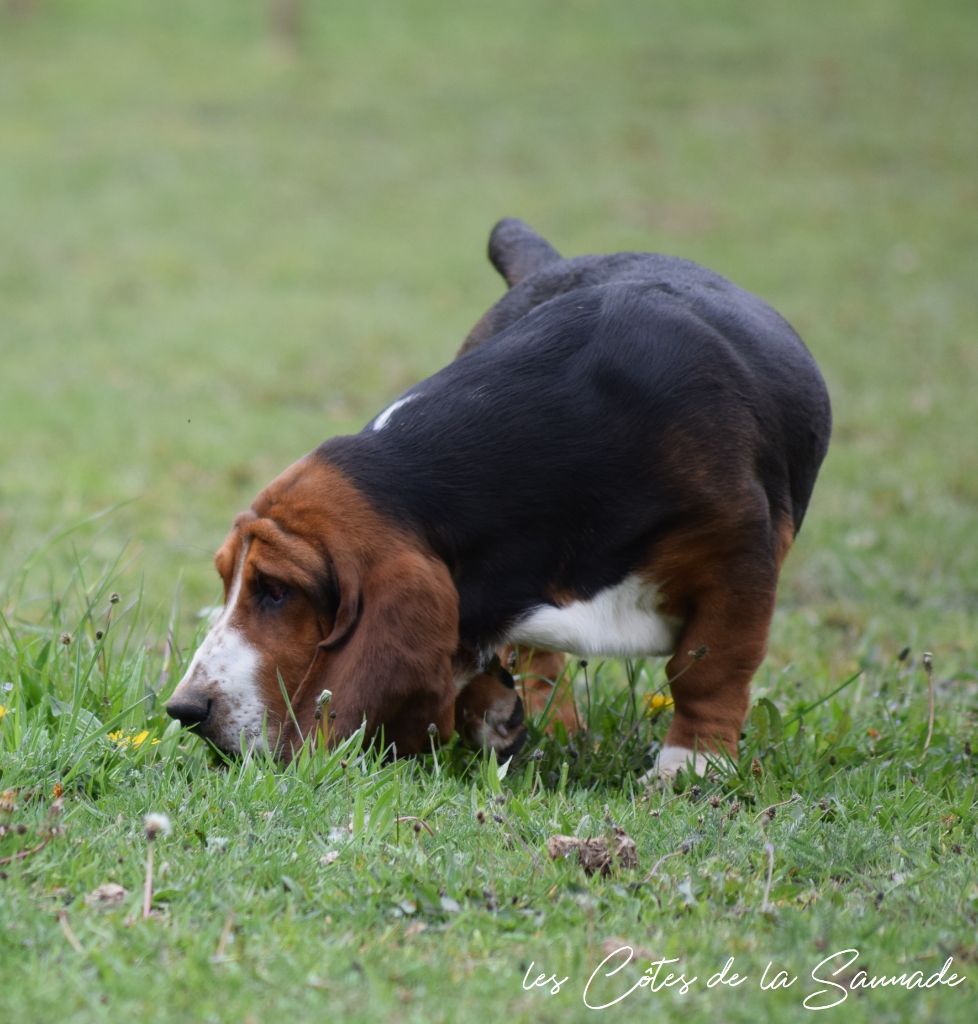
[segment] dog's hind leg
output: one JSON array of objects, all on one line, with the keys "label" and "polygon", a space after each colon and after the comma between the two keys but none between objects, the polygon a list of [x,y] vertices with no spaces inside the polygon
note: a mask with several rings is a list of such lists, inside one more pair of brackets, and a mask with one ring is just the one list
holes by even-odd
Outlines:
[{"label": "dog's hind leg", "polygon": [[739,737],[748,708],[750,683],[765,654],[769,627],[774,605],[773,587],[770,592],[734,593],[722,590],[703,595],[698,601],[680,636],[675,653],[665,668],[676,710],[658,762],[658,775],[670,776],[690,762],[699,774],[704,774],[709,754],[736,757]]},{"label": "dog's hind leg", "polygon": [[[682,607],[684,622],[673,655],[665,667],[676,710],[658,762],[658,775],[668,777],[690,764],[701,775],[706,769],[710,755],[736,757],[741,730],[748,711],[750,682],[764,657],[775,600],[778,572],[792,535],[788,526],[779,531],[755,525],[741,535],[740,542],[711,551],[701,549],[685,571],[675,572],[671,579],[682,582],[672,588],[671,602],[677,612]],[[676,549],[695,552],[696,544]]]}]

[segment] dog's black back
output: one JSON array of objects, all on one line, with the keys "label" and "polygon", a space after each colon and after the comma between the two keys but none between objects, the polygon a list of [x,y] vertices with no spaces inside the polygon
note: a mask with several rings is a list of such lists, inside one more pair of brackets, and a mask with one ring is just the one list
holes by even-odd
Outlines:
[{"label": "dog's black back", "polygon": [[792,328],[763,301],[695,263],[660,255],[630,253],[562,260],[549,245],[518,222],[506,221],[495,230],[493,261],[513,287],[477,325],[457,360],[404,394],[405,401],[378,430],[374,420],[358,435],[329,440],[318,451],[396,518],[421,533],[452,569],[460,595],[462,642],[482,648],[504,634],[506,625],[556,592],[587,598],[637,570],[667,534],[722,514],[726,505],[763,492],[770,524],[787,517],[798,531],[828,442],[831,419],[826,387],[814,361]]}]

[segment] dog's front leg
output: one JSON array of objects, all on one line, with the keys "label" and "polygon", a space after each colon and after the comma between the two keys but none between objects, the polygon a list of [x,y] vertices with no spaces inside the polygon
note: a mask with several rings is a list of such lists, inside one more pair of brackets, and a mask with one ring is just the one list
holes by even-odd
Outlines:
[{"label": "dog's front leg", "polygon": [[493,748],[500,760],[512,756],[522,748],[526,738],[523,703],[517,690],[512,676],[496,654],[481,671],[476,666],[474,658],[468,658],[463,655],[456,659],[456,681],[460,688],[455,702],[455,727],[464,741],[472,746]]}]

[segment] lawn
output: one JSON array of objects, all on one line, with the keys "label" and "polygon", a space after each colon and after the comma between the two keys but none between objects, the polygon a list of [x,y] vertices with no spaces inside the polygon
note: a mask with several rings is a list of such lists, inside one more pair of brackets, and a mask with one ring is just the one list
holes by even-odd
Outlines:
[{"label": "lawn", "polygon": [[[263,2],[7,1],[0,16],[0,1020],[260,1021],[276,1012],[298,1021],[530,1021],[682,1019],[685,1023],[808,1020],[807,997],[831,1020],[972,1022],[978,983],[978,300],[978,145],[973,3],[777,3],[409,0],[356,5],[306,5],[298,39],[273,35]],[[526,751],[506,766],[453,745],[392,765],[358,742],[281,767],[257,757],[225,765],[169,724],[161,708],[221,590],[209,561],[233,516],[279,470],[332,434],[356,430],[404,388],[444,364],[503,286],[484,258],[488,229],[500,215],[523,216],[566,254],[646,248],[696,259],[761,294],[795,325],[821,364],[833,397],[836,431],[804,528],[790,557],[739,760],[727,776],[650,789],[638,783],[669,723],[660,662],[572,666],[586,732],[573,738],[534,727]],[[604,873],[547,854],[555,834],[617,842],[633,839],[637,866],[613,859]],[[834,988],[868,977],[941,972],[931,987]],[[167,814],[171,830],[148,843],[143,817]],[[143,888],[151,846],[154,884],[147,916]],[[626,994],[662,958],[655,984]]]}]

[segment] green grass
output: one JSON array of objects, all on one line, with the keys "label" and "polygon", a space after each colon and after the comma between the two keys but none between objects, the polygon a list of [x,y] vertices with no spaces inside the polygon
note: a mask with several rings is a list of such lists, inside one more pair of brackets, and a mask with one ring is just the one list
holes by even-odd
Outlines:
[{"label": "green grass", "polygon": [[[978,452],[974,440],[978,299],[974,286],[978,88],[972,52],[978,17],[971,3],[790,4],[425,2],[317,6],[294,54],[270,40],[260,5],[42,0],[25,16],[0,5],[0,578],[0,750],[0,907],[0,1019],[259,1021],[275,1010],[301,1021],[577,1020],[595,1016],[580,999],[589,974],[616,944],[632,943],[640,959],[594,995],[623,992],[657,956],[700,978],[687,994],[641,991],[603,1012],[607,1019],[802,1020],[813,967],[828,953],[854,946],[869,973],[935,972],[950,955],[964,985],[918,992],[889,988],[852,996],[827,1019],[972,1021],[978,962],[978,620]],[[763,295],[796,325],[823,367],[833,396],[837,430],[805,527],[785,570],[768,659],[758,675],[741,757],[727,778],[647,792],[638,782],[668,726],[668,712],[646,719],[641,697],[663,685],[662,666],[608,663],[574,671],[588,732],[578,737],[535,735],[509,771],[453,745],[410,763],[387,764],[373,751],[316,752],[287,769],[256,759],[224,766],[166,722],[159,702],[191,654],[201,609],[220,593],[209,559],[234,514],[281,468],[331,434],[356,429],[403,388],[445,362],[501,287],[483,256],[490,224],[504,214],[524,216],[566,253],[650,248],[698,259]],[[551,835],[613,836],[617,825],[635,840],[640,865],[599,876],[546,856]],[[168,813],[174,829],[155,844],[153,916],[141,918],[146,812]],[[557,995],[521,986],[529,963],[567,980]],[[750,980],[737,990],[705,985],[729,956]],[[788,991],[759,991],[768,961],[801,977]],[[90,906],[85,897],[109,881],[126,887],[121,904]],[[925,650],[933,651],[936,717],[929,745]]]}]

